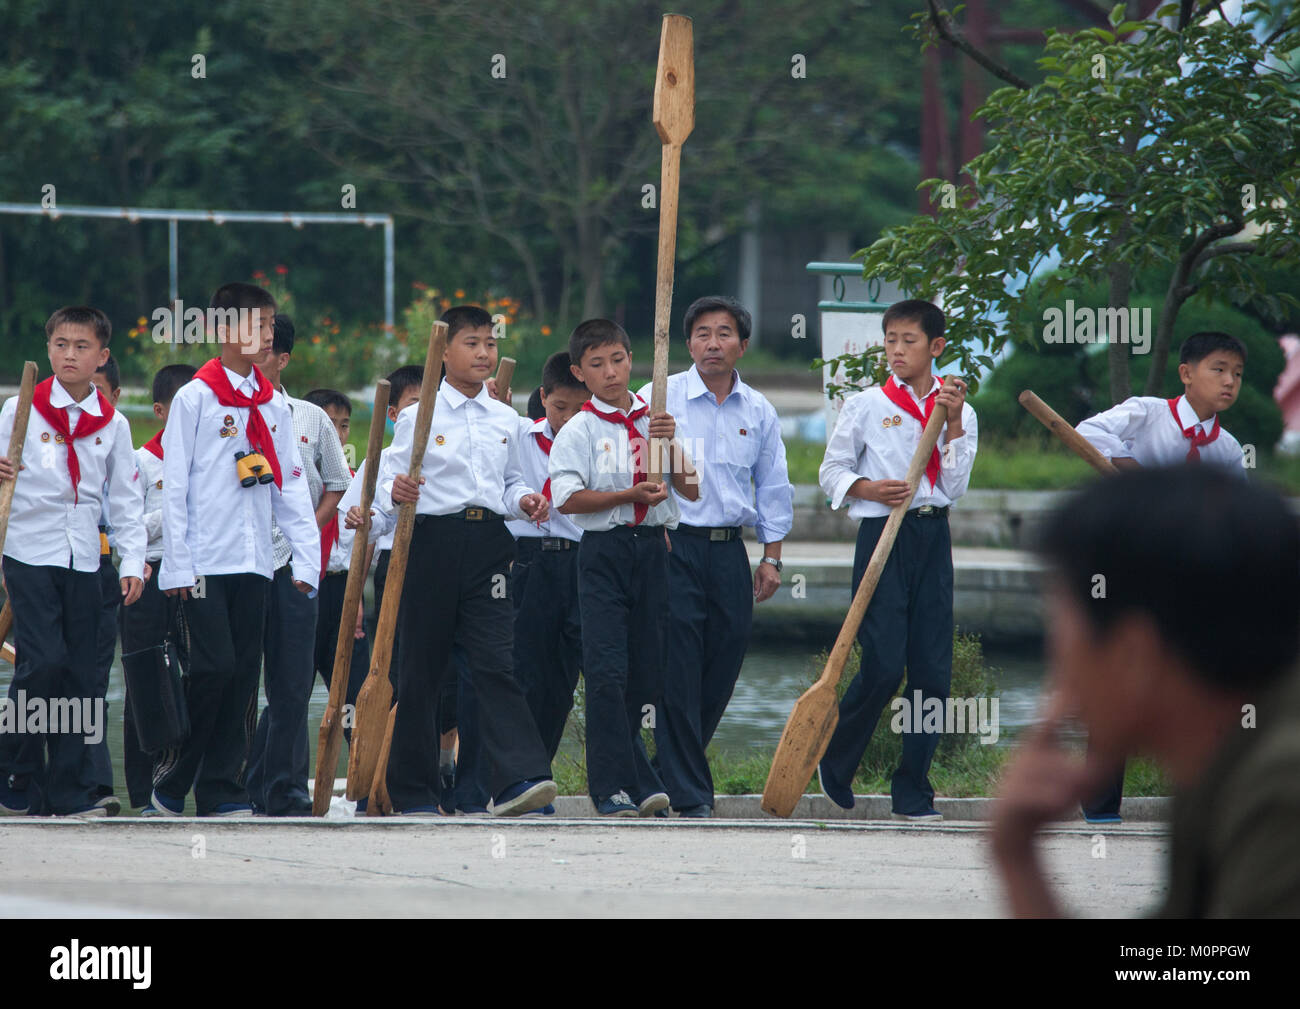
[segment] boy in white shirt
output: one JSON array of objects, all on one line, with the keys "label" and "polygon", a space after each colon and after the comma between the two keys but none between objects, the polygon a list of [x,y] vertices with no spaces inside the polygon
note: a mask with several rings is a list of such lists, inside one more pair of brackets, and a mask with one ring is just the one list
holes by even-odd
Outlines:
[{"label": "boy in white shirt", "polygon": [[[909,692],[920,691],[923,703],[947,700],[951,682],[953,573],[948,507],[966,492],[976,453],[978,434],[974,410],[965,401],[966,383],[953,376],[946,380],[931,374],[932,363],[943,352],[945,319],[941,310],[927,301],[909,300],[891,305],[882,318],[885,351],[892,375],[886,383],[848,397],[838,418],[819,473],[819,483],[836,509],[849,500],[849,516],[860,520],[852,583],[855,594],[892,508],[908,500],[907,469],[935,404],[947,407],[947,423],[915,492],[858,633],[861,650],[860,670],[841,700],[837,727],[819,766],[819,782],[828,799],[845,809],[854,807],[852,783],[881,713],[897,689],[906,668]],[[940,737],[933,731],[904,734],[901,763],[890,782],[894,817],[921,822],[939,821],[927,772]]]},{"label": "boy in white shirt", "polygon": [[549,469],[553,504],[584,531],[578,555],[578,592],[583,641],[583,673],[586,685],[586,737],[589,792],[600,816],[652,816],[668,807],[670,800],[648,760],[640,734],[641,726],[653,727],[653,709],[660,699],[667,633],[667,528],[676,527],[680,512],[668,482],[649,482],[649,438],[669,440],[668,474],[674,491],[691,501],[700,497],[698,476],[682,446],[674,441],[675,421],[667,412],[648,417],[649,406],[628,388],[631,366],[630,341],[625,331],[613,321],[598,319],[582,322],[570,337],[571,369],[593,395],[559,432],[552,447]]},{"label": "boy in white shirt", "polygon": [[[94,385],[91,378],[109,357],[110,321],[100,310],[81,306],[58,309],[46,323],[47,345],[53,376],[36,385],[19,474],[9,458],[0,458],[0,480],[16,480],[4,549],[3,576],[14,617],[17,666],[9,691],[9,715],[27,719],[32,700],[44,700],[47,712],[75,708],[80,720],[42,726],[32,746],[27,733],[0,731],[0,813],[102,816],[109,810],[101,804],[89,749],[103,740],[105,705],[96,670],[98,630],[102,603],[100,517],[106,497],[116,523],[122,570],[117,586],[123,605],[134,604],[141,592],[145,547],[141,494],[128,423]],[[0,410],[0,445],[9,445],[18,401],[14,396]]]},{"label": "boy in white shirt", "polygon": [[291,545],[294,587],[303,594],[314,593],[319,580],[320,538],[288,408],[253,361],[272,340],[275,301],[264,288],[235,282],[219,288],[210,301],[221,356],[208,361],[174,397],[163,437],[163,556],[158,585],[169,596],[180,596],[191,639],[187,700],[191,734],[179,748],[163,753],[156,769],[149,815],[181,816],[192,787],[198,816],[249,816],[252,812],[242,777],[250,740],[246,722],[256,698],[269,590],[273,573],[272,515]]}]

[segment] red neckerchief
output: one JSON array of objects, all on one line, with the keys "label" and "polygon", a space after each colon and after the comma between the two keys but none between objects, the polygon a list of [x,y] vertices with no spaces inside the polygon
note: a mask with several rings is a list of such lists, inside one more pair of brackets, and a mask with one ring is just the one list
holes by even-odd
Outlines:
[{"label": "red neckerchief", "polygon": [[[542,429],[540,428],[532,432],[536,438],[539,445],[546,456],[549,457],[553,444],[553,439],[547,437],[542,433]],[[551,481],[549,475],[543,486],[542,493],[548,502],[552,501],[551,494]]]},{"label": "red neckerchief", "polygon": [[161,440],[163,433],[163,429],[160,429],[153,437],[142,446],[147,451],[156,456],[159,460],[163,460],[163,450]]},{"label": "red neckerchief", "polygon": [[101,413],[98,417],[83,409],[79,418],[75,433],[70,429],[66,407],[58,408],[52,406],[50,401],[54,377],[38,383],[34,390],[32,403],[43,418],[62,438],[67,448],[67,466],[74,495],[74,505],[78,500],[78,486],[80,478],[80,467],[74,444],[75,440],[88,436],[105,427],[113,417],[114,409],[103,394],[95,387]]},{"label": "red neckerchief", "polygon": [[[620,424],[626,428],[629,440],[629,448],[635,465],[644,466],[649,447],[646,438],[637,431],[634,422],[649,411],[643,401],[641,406],[626,414],[618,412],[605,412],[597,409],[590,398],[583,405],[581,409],[592,413],[610,423]],[[638,525],[645,519],[649,506],[639,502],[634,505],[634,525]],[[648,479],[648,473],[638,467],[633,474],[633,486]],[[637,398],[634,394],[631,399],[636,402]]]},{"label": "red neckerchief", "polygon": [[[920,411],[912,397],[896,383],[895,379],[892,374],[881,390],[889,400],[919,421],[924,428],[932,414],[937,396],[937,391],[926,398],[924,416]],[[926,466],[925,475],[930,481],[933,491],[940,468],[940,453],[936,445]],[[944,378],[936,376],[935,381],[939,387],[943,385]]]},{"label": "red neckerchief", "polygon": [[252,449],[266,457],[270,465],[277,488],[281,488],[281,471],[272,436],[257,407],[272,400],[274,390],[259,369],[254,365],[251,371],[259,388],[253,398],[234,390],[219,358],[213,358],[198,369],[195,377],[209,385],[221,405],[229,407],[243,407],[248,409],[249,414],[245,432]]},{"label": "red neckerchief", "polygon": [[1216,440],[1220,433],[1220,422],[1216,412],[1212,430],[1208,435],[1195,424],[1183,430],[1177,407],[1179,397],[1167,400],[1175,421],[1184,437],[1191,442],[1185,458],[1189,462],[1200,462],[1200,456],[1199,447],[1211,443]]},{"label": "red neckerchief", "polygon": [[[329,557],[335,544],[339,541],[340,534],[337,510],[335,511],[329,522],[321,529],[321,578],[327,573]],[[355,477],[356,471],[349,467],[350,476]]]}]

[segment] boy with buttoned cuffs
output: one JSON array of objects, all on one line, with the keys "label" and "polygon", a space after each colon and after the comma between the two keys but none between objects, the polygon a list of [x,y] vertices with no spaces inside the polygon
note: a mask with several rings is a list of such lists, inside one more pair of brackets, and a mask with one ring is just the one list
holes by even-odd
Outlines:
[{"label": "boy with buttoned cuffs", "polygon": [[676,527],[681,512],[667,482],[653,483],[647,479],[650,461],[648,438],[666,439],[670,447],[665,474],[671,474],[672,491],[691,501],[700,497],[699,478],[684,449],[674,441],[675,422],[668,412],[649,417],[647,404],[628,389],[631,364],[630,342],[623,328],[607,319],[583,321],[571,334],[569,350],[573,374],[582,380],[593,396],[559,432],[552,447],[549,468],[553,505],[584,531],[578,555],[578,588],[586,695],[587,770],[590,796],[601,816],[651,816],[668,807],[670,800],[648,760],[640,734],[644,717],[659,703],[667,626],[667,528]]},{"label": "boy with buttoned cuffs", "polygon": [[[485,383],[496,367],[497,351],[490,314],[476,306],[456,306],[444,314],[448,341],[419,483],[408,477],[418,405],[401,412],[376,495],[379,509],[393,511],[401,503],[416,503],[416,513],[398,622],[400,640],[397,709],[387,776],[388,790],[395,812],[417,815],[436,814],[441,790],[438,736],[431,732],[454,643],[464,648],[478,704],[479,741],[495,815],[520,815],[548,805],[557,794],[546,753],[512,669],[513,624],[507,572],[516,552],[502,513],[539,522],[548,519],[548,501],[524,481],[519,462],[519,417],[511,407],[491,397]],[[384,472],[392,474],[391,492],[385,489]]]},{"label": "boy with buttoned cuffs", "polygon": [[[516,559],[511,571],[511,593],[515,607],[514,671],[527,699],[549,758],[553,760],[560,745],[581,667],[582,639],[578,599],[577,554],[583,531],[570,516],[553,510],[544,524],[516,520],[506,524],[516,539]],[[549,457],[557,434],[590,398],[590,392],[572,372],[568,352],[558,352],[545,361],[541,396],[542,416],[536,421],[520,418],[521,443],[520,456],[525,478],[533,486],[542,486],[544,496],[550,494]]]},{"label": "boy with buttoned cuffs", "polygon": [[[947,407],[947,422],[916,489],[857,636],[861,647],[861,668],[840,703],[838,724],[819,766],[820,787],[831,801],[847,810],[855,805],[851,784],[884,707],[896,691],[906,668],[909,691],[920,690],[924,703],[946,701],[951,683],[953,572],[948,507],[966,492],[977,448],[975,411],[965,402],[966,384],[960,379],[934,377],[930,367],[945,347],[943,311],[927,301],[909,300],[894,304],[883,315],[884,347],[892,375],[884,385],[860,392],[845,401],[827,448],[818,480],[836,509],[849,500],[849,516],[860,520],[854,561],[853,588],[855,594],[891,510],[909,499],[905,474],[936,402]],[[939,739],[936,732],[905,733],[901,762],[891,781],[892,811],[897,818],[923,822],[939,821],[927,772]]]},{"label": "boy with buttoned cuffs", "polygon": [[294,589],[306,595],[315,591],[319,579],[320,538],[288,408],[254,361],[272,341],[275,301],[264,288],[235,282],[219,288],[210,301],[220,356],[207,362],[174,396],[163,438],[163,554],[159,586],[166,594],[180,597],[191,640],[187,700],[191,731],[183,745],[160,755],[148,815],[180,816],[192,787],[199,816],[249,816],[252,812],[242,777],[249,742],[246,721],[256,696],[269,589],[274,572],[272,515],[291,546]]},{"label": "boy with buttoned cuffs", "polygon": [[[142,499],[128,421],[91,382],[95,371],[108,360],[111,324],[102,311],[87,307],[70,307],[57,310],[46,323],[47,347],[53,376],[35,385],[20,474],[9,458],[0,458],[0,479],[15,481],[3,559],[3,576],[14,618],[17,663],[8,696],[20,714],[28,709],[19,698],[43,699],[51,712],[71,702],[80,713],[97,704],[99,732],[103,730],[104,695],[97,682],[97,642],[101,611],[101,513],[105,499],[114,518],[121,561],[120,579],[111,587],[129,607],[141,594],[146,539],[142,516]],[[0,732],[0,813],[105,816],[90,750],[96,743],[85,723],[53,726],[33,739],[28,733]],[[7,446],[13,431],[18,397],[12,397],[0,408],[0,444]]]},{"label": "boy with buttoned cuffs", "polygon": [[[777,413],[764,396],[741,381],[736,365],[745,352],[751,328],[751,314],[732,298],[712,296],[699,299],[686,310],[684,328],[693,367],[667,379],[667,404],[710,490],[705,500],[680,502],[681,520],[670,535],[672,548],[668,556],[670,629],[662,700],[655,723],[656,767],[680,816],[711,817],[715,792],[706,751],[732,695],[749,641],[754,604],[770,598],[780,585],[782,543],[793,523],[793,497]],[[765,555],[753,574],[740,530],[752,526]]]}]

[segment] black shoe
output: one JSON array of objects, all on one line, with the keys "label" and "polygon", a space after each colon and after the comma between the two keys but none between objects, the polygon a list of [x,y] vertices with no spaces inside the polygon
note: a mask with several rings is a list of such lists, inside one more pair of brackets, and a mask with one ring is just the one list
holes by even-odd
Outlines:
[{"label": "black shoe", "polygon": [[713,808],[707,804],[700,804],[693,806],[684,808],[678,811],[678,815],[683,818],[711,818],[713,815]]}]

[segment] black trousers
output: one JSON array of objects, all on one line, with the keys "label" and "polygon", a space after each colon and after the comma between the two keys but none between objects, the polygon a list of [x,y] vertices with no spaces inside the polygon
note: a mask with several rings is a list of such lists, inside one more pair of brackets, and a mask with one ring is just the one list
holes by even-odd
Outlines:
[{"label": "black trousers", "polygon": [[667,549],[662,526],[623,526],[610,531],[585,533],[579,549],[579,600],[583,642],[583,674],[586,685],[586,746],[589,792],[595,801],[625,790],[636,803],[663,788],[650,763],[640,733],[649,706],[659,705],[668,621]]},{"label": "black trousers", "polygon": [[705,752],[732,696],[749,641],[753,612],[753,580],[747,552],[742,540],[714,541],[674,530],[668,564],[670,628],[663,694],[655,722],[656,766],[675,809],[714,803],[714,786]]},{"label": "black trousers", "polygon": [[[119,607],[119,615],[122,649],[126,653],[150,648],[162,643],[174,617],[176,602],[165,595],[158,586],[157,571],[145,582],[140,598],[132,605]],[[154,758],[140,749],[135,717],[129,693],[125,696],[123,740],[124,770],[130,806],[140,808],[149,803],[152,786]]]},{"label": "black trousers", "polygon": [[[921,690],[923,706],[931,697],[946,703],[951,683],[953,619],[952,614],[953,572],[948,518],[922,517],[910,511],[905,517],[857,636],[862,650],[861,668],[840,702],[839,721],[822,762],[836,781],[850,786],[880,716],[907,671],[909,700],[914,690]],[[927,774],[940,735],[933,732],[904,733],[901,763],[891,780],[892,811],[902,814],[918,814],[932,809],[934,793]],[[887,520],[883,517],[861,520],[855,552],[853,587],[855,593]]]},{"label": "black trousers", "polygon": [[182,799],[193,787],[198,815],[206,815],[224,803],[248,804],[248,793],[242,782],[249,745],[248,713],[255,708],[270,581],[259,574],[206,575],[203,596],[181,604],[190,631],[190,664],[186,696],[192,731],[181,747],[162,752],[155,770],[154,789],[170,799]]},{"label": "black trousers", "polygon": [[[96,696],[103,698],[104,719],[108,714],[107,694],[118,641],[118,612],[123,608],[119,577],[110,555],[102,555],[99,571],[101,586],[101,604],[96,646]],[[106,731],[99,742],[86,748],[90,765],[89,769],[100,795],[113,795],[113,768]]]},{"label": "black trousers", "polygon": [[249,710],[252,742],[248,757],[246,788],[253,807],[270,815],[281,815],[310,801],[307,785],[308,746],[307,710],[315,678],[315,651],[319,593],[314,599],[294,587],[291,564],[276,570],[271,586],[264,633],[263,684],[268,703],[254,723],[256,694]]},{"label": "black trousers", "polygon": [[578,597],[578,542],[564,550],[543,550],[540,537],[521,537],[516,542],[517,556],[511,571],[511,593],[514,604],[514,672],[527,700],[549,759],[553,760],[561,742],[581,668],[582,639]]},{"label": "black trousers", "polygon": [[401,645],[397,693],[398,707],[387,778],[388,789],[395,810],[436,805],[440,794],[438,736],[429,730],[437,726],[437,707],[443,683],[448,676],[453,642],[464,649],[477,699],[479,739],[487,786],[494,797],[520,780],[550,777],[547,758],[523,695],[512,673],[512,609],[508,589],[508,567],[514,555],[514,542],[502,520],[471,522],[452,517],[418,516],[411,543],[399,621]]},{"label": "black trousers", "polygon": [[1122,799],[1126,764],[1122,762],[1118,769],[1099,791],[1082,803],[1082,809],[1087,816],[1119,816]]},{"label": "black trousers", "polygon": [[[44,700],[51,715],[50,700],[74,701],[84,711],[83,699],[100,699],[96,661],[101,603],[100,573],[26,564],[4,556],[3,572],[14,619],[14,640],[17,663],[8,694],[19,718],[24,718],[30,705],[18,706],[21,691],[23,701]],[[13,775],[15,788],[27,788],[32,813],[68,814],[91,806],[98,797],[98,784],[92,772],[91,746],[83,733],[53,731],[40,734],[0,733],[0,775]],[[101,703],[99,730],[106,730]]]},{"label": "black trousers", "polygon": [[[353,628],[355,624],[355,614],[343,614],[343,608],[348,572],[333,572],[325,575],[321,581],[317,601],[318,605],[313,666],[328,688],[331,686],[340,624],[346,620],[346,627]],[[357,695],[369,671],[371,638],[368,632],[364,638],[354,639],[344,703],[355,706]],[[345,727],[344,738],[350,743],[351,727]],[[310,736],[311,726],[307,728]]]}]

